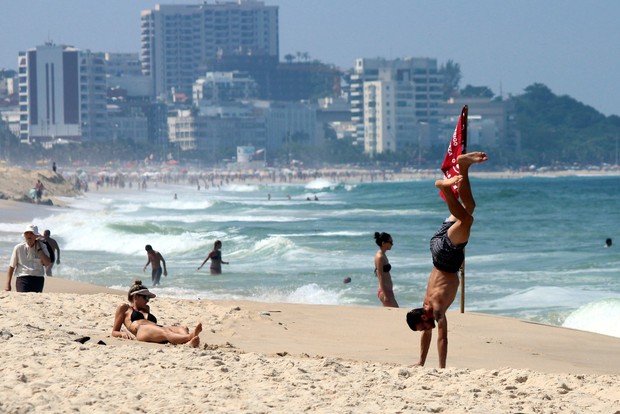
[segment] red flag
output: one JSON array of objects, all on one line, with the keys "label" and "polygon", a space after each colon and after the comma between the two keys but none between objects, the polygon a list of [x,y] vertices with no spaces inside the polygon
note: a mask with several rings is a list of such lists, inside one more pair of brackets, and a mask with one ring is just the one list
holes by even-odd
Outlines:
[{"label": "red flag", "polygon": [[[442,164],[441,169],[444,174],[445,178],[449,178],[460,175],[459,166],[457,162],[458,156],[466,152],[467,124],[468,108],[466,104],[462,110],[460,117],[448,147],[446,155]],[[451,189],[458,200],[458,186],[454,185]],[[445,199],[444,194],[440,191],[441,197]]]}]

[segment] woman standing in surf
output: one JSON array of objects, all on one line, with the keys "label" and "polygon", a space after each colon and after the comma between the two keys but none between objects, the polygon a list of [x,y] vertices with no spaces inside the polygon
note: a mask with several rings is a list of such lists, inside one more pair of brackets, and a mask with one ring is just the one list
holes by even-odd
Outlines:
[{"label": "woman standing in surf", "polygon": [[220,250],[222,246],[222,242],[220,240],[216,240],[214,244],[214,248],[208,255],[197,269],[200,270],[209,259],[211,260],[210,271],[211,274],[222,274],[221,264],[230,264],[227,262],[223,261],[221,252]]},{"label": "woman standing in surf", "polygon": [[393,285],[390,272],[391,266],[385,252],[389,250],[393,247],[393,240],[390,234],[375,232],[374,237],[376,243],[379,247],[374,259],[375,265],[375,274],[378,280],[378,288],[377,295],[384,307],[399,307],[395,299],[393,291]]}]

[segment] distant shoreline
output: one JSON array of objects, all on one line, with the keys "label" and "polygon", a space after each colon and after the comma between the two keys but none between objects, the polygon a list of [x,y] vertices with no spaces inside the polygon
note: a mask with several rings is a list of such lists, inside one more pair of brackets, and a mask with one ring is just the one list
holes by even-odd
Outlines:
[{"label": "distant shoreline", "polygon": [[[63,200],[58,197],[74,197],[83,193],[74,187],[77,180],[87,180],[90,192],[109,188],[139,191],[142,184],[146,182],[147,188],[155,184],[170,184],[207,187],[231,184],[259,184],[263,185],[302,184],[321,179],[340,184],[352,184],[374,182],[396,182],[439,179],[442,177],[440,170],[426,170],[404,169],[397,171],[392,169],[329,167],[314,169],[263,168],[259,169],[252,168],[235,170],[224,169],[216,170],[190,170],[177,166],[170,168],[166,167],[126,169],[118,169],[91,167],[83,169],[59,170],[58,174],[46,169],[29,170],[0,163],[0,200],[10,200],[33,205],[28,195],[37,179],[41,179],[45,187],[43,202],[55,206],[64,206]],[[551,178],[575,176],[584,177],[620,176],[620,168],[614,167],[605,169],[516,171],[512,170],[496,171],[471,171],[471,177],[494,179],[517,179],[529,177],[547,177]]]}]

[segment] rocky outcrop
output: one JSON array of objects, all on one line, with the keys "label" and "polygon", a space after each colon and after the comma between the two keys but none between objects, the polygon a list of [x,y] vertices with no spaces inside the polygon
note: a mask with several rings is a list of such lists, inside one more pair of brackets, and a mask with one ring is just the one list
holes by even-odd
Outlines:
[{"label": "rocky outcrop", "polygon": [[31,191],[39,179],[43,183],[44,189],[42,198],[40,204],[53,205],[63,204],[56,198],[61,196],[70,197],[82,194],[75,189],[72,183],[60,174],[54,172],[49,170],[28,170],[18,167],[8,165],[4,163],[0,163],[0,199],[31,203],[35,202],[31,196]]}]

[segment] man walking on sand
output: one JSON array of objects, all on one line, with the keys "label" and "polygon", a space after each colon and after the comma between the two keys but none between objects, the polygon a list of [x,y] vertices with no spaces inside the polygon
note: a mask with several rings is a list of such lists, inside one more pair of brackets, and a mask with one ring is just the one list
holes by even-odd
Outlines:
[{"label": "man walking on sand", "polygon": [[45,278],[45,267],[49,266],[50,262],[46,245],[41,241],[37,226],[29,225],[23,233],[24,241],[14,247],[11,257],[6,279],[5,291],[11,291],[12,287],[11,282],[14,275],[16,276],[15,286],[17,292],[36,292],[40,293],[43,291]]},{"label": "man walking on sand", "polygon": [[[448,328],[446,316],[447,310],[454,300],[459,286],[458,272],[464,260],[464,248],[470,238],[470,231],[474,221],[473,216],[475,203],[471,190],[468,171],[472,164],[488,161],[488,156],[483,152],[473,152],[457,156],[460,175],[447,179],[435,181],[435,186],[439,188],[445,199],[451,214],[431,240],[430,245],[434,266],[430,274],[427,284],[427,289],[422,308],[414,309],[407,314],[407,322],[410,328],[415,331],[422,331],[420,359],[416,365],[423,366],[426,360],[432,337],[432,330],[437,322],[438,332],[437,344],[440,368],[446,368],[448,345]],[[452,190],[454,184],[458,186],[459,200]]]},{"label": "man walking on sand", "polygon": [[145,249],[147,253],[147,261],[144,267],[143,271],[145,271],[150,262],[152,269],[152,278],[153,286],[157,286],[160,284],[160,280],[162,273],[162,268],[161,264],[163,264],[163,272],[165,277],[169,273],[167,272],[166,263],[162,255],[157,251],[153,250],[152,245],[146,245]]}]

